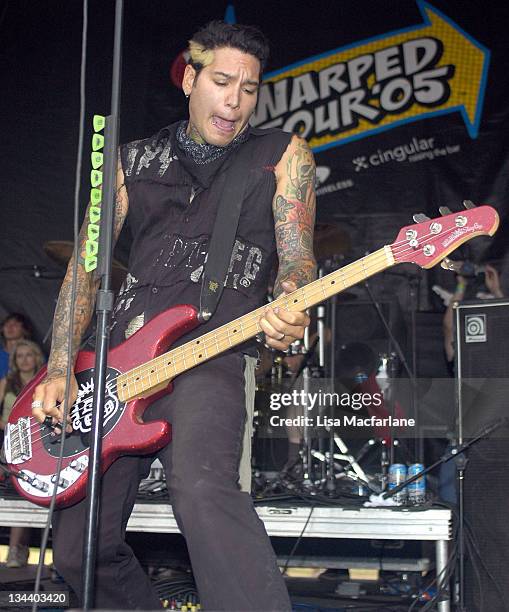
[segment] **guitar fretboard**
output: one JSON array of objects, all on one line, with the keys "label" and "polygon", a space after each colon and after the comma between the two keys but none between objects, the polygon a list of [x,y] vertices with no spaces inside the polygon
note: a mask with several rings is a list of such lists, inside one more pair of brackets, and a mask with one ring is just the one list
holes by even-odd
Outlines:
[{"label": "guitar fretboard", "polygon": [[[253,337],[261,331],[259,321],[264,314],[266,304],[196,339],[190,341],[120,375],[117,379],[117,390],[120,401],[129,401],[138,397],[146,397],[156,392],[178,375],[208,360]],[[312,282],[288,295],[280,296],[269,305],[273,308],[280,307],[290,311],[303,311],[322,302],[348,288],[393,265],[395,261],[390,247],[386,246],[357,261]]]}]

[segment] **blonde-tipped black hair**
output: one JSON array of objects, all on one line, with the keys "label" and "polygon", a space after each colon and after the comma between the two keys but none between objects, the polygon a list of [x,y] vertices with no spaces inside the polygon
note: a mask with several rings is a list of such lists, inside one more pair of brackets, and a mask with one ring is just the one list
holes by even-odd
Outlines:
[{"label": "blonde-tipped black hair", "polygon": [[269,54],[268,40],[262,32],[255,27],[237,24],[229,24],[216,20],[210,22],[197,32],[193,36],[189,43],[190,63],[198,74],[203,67],[213,62],[213,50],[226,47],[238,49],[257,58],[260,63],[262,73],[266,65]]}]

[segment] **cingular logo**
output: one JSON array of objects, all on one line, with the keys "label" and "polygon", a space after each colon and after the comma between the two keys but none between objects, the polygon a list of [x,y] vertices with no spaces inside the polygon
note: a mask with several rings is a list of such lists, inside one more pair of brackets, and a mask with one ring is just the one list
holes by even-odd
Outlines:
[{"label": "cingular logo", "polygon": [[435,155],[433,150],[435,138],[423,139],[418,139],[414,137],[409,143],[399,145],[387,150],[378,150],[374,153],[367,156],[361,156],[351,159],[357,173],[370,167],[375,167],[392,161],[401,162],[409,160],[420,160],[424,158],[433,159]]}]

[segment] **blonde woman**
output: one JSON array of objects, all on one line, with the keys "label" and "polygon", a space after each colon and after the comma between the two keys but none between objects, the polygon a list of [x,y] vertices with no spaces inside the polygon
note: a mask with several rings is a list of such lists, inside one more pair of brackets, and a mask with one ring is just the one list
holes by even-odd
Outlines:
[{"label": "blonde woman", "polygon": [[[32,379],[44,363],[43,353],[37,344],[29,340],[21,339],[16,344],[11,354],[9,362],[9,374],[4,378],[0,379],[0,402],[2,406],[0,422],[0,429],[4,429],[17,396],[25,385]],[[23,567],[27,564],[29,553],[30,528],[22,527],[12,527],[10,533],[9,550],[6,565],[11,568]]]}]

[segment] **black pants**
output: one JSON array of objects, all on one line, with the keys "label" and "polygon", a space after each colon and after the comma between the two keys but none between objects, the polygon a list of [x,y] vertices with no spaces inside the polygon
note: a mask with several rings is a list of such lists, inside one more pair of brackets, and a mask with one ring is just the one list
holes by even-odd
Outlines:
[{"label": "black pants", "polygon": [[[145,412],[145,421],[163,417],[171,422],[173,439],[158,455],[165,469],[173,510],[180,529],[185,536],[202,605],[208,610],[287,610],[291,608],[286,588],[263,524],[256,514],[249,494],[241,491],[238,484],[238,471],[246,416],[245,401],[244,357],[240,354],[226,354],[187,372],[176,379],[173,393],[157,401]],[[116,461],[103,477],[95,603],[97,608],[140,609],[160,608],[160,603],[139,563],[125,540],[126,525],[134,504],[140,479],[148,474],[151,458],[123,457]],[[66,581],[81,596],[82,550],[85,500],[74,506],[57,512],[53,520],[54,563]]]}]

